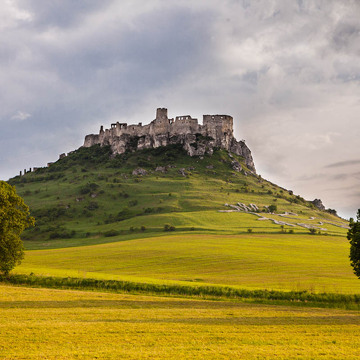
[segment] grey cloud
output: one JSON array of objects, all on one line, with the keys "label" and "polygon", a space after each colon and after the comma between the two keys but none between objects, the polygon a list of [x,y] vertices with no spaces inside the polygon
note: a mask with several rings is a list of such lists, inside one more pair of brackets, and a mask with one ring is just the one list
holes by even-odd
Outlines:
[{"label": "grey cloud", "polygon": [[341,51],[347,53],[349,51],[359,55],[360,47],[359,41],[360,33],[360,26],[358,22],[358,16],[360,12],[360,5],[357,5],[357,11],[352,15],[350,19],[347,19],[348,22],[344,22],[340,21],[333,31],[332,40],[334,47],[336,51]]},{"label": "grey cloud", "polygon": [[[124,108],[131,108],[131,104],[138,104],[147,92],[175,83],[179,77],[190,68],[197,67],[202,58],[207,56],[210,36],[207,31],[207,17],[202,17],[184,8],[169,8],[161,12],[156,11],[144,14],[134,20],[133,27],[121,23],[116,27],[104,25],[103,27],[76,41],[59,35],[50,43],[32,39],[32,54],[42,54],[33,66],[39,71],[38,65],[49,75],[42,80],[36,79],[31,84],[32,90],[38,93],[41,103],[46,102],[49,111],[47,115],[49,122],[55,121],[53,114],[62,113],[71,107],[74,112],[71,116],[81,122],[81,117],[77,117],[75,107],[87,107],[91,109],[92,104],[100,104],[111,111],[115,103]],[[49,86],[54,88],[49,93]],[[107,96],[108,100],[100,99]]]},{"label": "grey cloud", "polygon": [[84,1],[80,0],[53,0],[49,1],[27,0],[21,0],[17,2],[22,8],[28,10],[32,15],[31,27],[42,29],[54,27],[65,28],[77,25],[86,16],[96,11],[100,11],[111,3],[111,0],[103,0],[99,1],[95,0],[88,0]]},{"label": "grey cloud", "polygon": [[350,177],[352,176],[349,174],[343,173],[341,174],[332,175],[331,178],[332,179],[337,181],[338,180],[345,180],[349,178]]},{"label": "grey cloud", "polygon": [[360,164],[360,159],[358,160],[350,160],[342,161],[334,163],[329,164],[324,167],[326,168],[334,168],[347,166],[358,165]]},{"label": "grey cloud", "polygon": [[313,173],[315,174],[307,175],[303,175],[297,178],[298,181],[311,181],[316,180],[323,179],[327,176],[326,175],[325,173]]}]

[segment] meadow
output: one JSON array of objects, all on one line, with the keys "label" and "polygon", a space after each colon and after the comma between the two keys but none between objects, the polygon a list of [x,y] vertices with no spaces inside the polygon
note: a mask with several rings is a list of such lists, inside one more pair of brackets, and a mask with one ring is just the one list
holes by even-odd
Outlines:
[{"label": "meadow", "polygon": [[69,277],[81,277],[122,280],[139,282],[183,284],[224,285],[248,289],[286,290],[340,293],[350,294],[360,292],[360,282],[353,273],[348,261],[349,244],[345,238],[334,236],[282,234],[255,234],[229,235],[181,233],[87,246],[62,248],[58,249],[27,251],[23,264],[15,269],[16,273]]},{"label": "meadow", "polygon": [[61,290],[14,287],[0,285],[0,358],[5,360],[30,359],[172,359],[227,359],[231,358],[246,359],[358,359],[358,351],[360,344],[360,312],[331,309],[307,308],[253,304],[236,301],[217,301],[193,299]]},{"label": "meadow", "polygon": [[[224,151],[216,151],[212,157],[190,158],[176,148],[136,152],[109,159],[109,149],[95,147],[79,150],[49,167],[9,180],[29,205],[38,225],[24,233],[26,251],[24,261],[14,271],[15,276],[0,283],[0,359],[86,359],[90,358],[113,359],[219,359],[224,358],[271,359],[356,359],[359,345],[360,282],[353,273],[349,263],[349,244],[346,239],[347,221],[335,216],[334,210],[320,211],[311,202],[248,171],[240,156],[236,158],[243,166],[242,172],[234,172],[231,166],[233,159]],[[257,215],[241,211],[230,212],[238,202],[258,205]],[[138,166],[147,170],[147,175],[139,176],[132,173]],[[167,165],[165,172],[157,172],[154,167]],[[269,205],[277,210],[269,214]],[[179,170],[187,172],[184,177]]]}]

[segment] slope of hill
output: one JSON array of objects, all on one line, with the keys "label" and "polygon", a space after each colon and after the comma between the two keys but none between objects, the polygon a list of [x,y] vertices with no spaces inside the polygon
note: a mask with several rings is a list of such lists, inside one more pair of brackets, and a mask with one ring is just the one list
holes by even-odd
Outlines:
[{"label": "slope of hill", "polygon": [[326,211],[320,211],[310,202],[264,179],[247,168],[243,158],[219,149],[211,156],[190,157],[179,145],[126,153],[113,158],[110,147],[81,148],[48,167],[10,180],[25,199],[37,221],[36,227],[25,232],[25,245],[28,250],[24,263],[16,269],[17,273],[110,279],[159,284],[163,283],[226,286],[254,289],[303,290],[349,293],[358,292],[358,283],[350,268],[348,260],[348,243],[345,238],[347,222]]},{"label": "slope of hill", "polygon": [[[346,223],[341,219],[325,211],[318,210],[313,204],[270,182],[263,179],[247,168],[242,157],[230,154],[223,150],[216,150],[212,156],[189,157],[179,145],[144,150],[111,157],[110,148],[95,146],[88,148],[81,148],[48,167],[8,180],[12,185],[16,185],[18,193],[25,199],[37,221],[36,227],[25,232],[24,237],[28,249],[72,246],[99,243],[164,234],[164,230],[223,234],[288,232],[298,234],[319,233],[340,236],[345,234]],[[269,214],[269,207],[275,213]]]}]

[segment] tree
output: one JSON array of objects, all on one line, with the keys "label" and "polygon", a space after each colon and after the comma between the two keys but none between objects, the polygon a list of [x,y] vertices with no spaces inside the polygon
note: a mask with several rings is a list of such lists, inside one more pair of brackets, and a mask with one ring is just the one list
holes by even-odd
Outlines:
[{"label": "tree", "polygon": [[24,229],[35,224],[35,219],[30,216],[29,208],[21,197],[17,195],[14,187],[3,181],[0,181],[0,270],[6,275],[17,265],[19,265],[24,256],[24,252],[23,243],[20,236]]},{"label": "tree", "polygon": [[357,215],[357,221],[355,221],[351,217],[349,225],[350,229],[349,229],[347,234],[347,238],[350,242],[351,247],[350,248],[350,254],[349,256],[351,265],[353,268],[354,272],[359,279],[360,277],[360,210],[359,208]]},{"label": "tree", "polygon": [[274,204],[273,204],[269,206],[268,209],[270,213],[275,213],[273,212],[277,211],[277,206]]}]

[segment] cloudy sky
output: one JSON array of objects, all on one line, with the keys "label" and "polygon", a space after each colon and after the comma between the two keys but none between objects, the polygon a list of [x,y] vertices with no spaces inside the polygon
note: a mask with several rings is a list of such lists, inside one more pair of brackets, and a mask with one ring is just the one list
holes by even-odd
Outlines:
[{"label": "cloudy sky", "polygon": [[81,147],[85,134],[98,132],[100,125],[107,127],[114,121],[148,123],[154,118],[156,107],[168,107],[170,116],[189,114],[200,119],[204,113],[227,114],[234,116],[235,134],[238,140],[244,139],[252,151],[258,174],[309,199],[321,198],[327,208],[335,208],[344,217],[353,217],[360,206],[360,2],[356,0],[176,0],[2,0],[0,11],[0,179],[7,180],[25,168],[40,166],[57,159],[60,153]]}]

